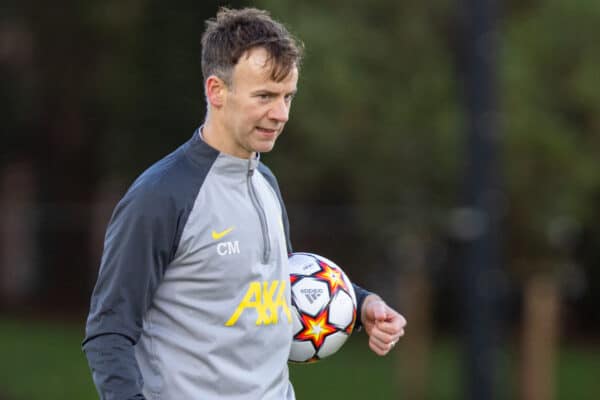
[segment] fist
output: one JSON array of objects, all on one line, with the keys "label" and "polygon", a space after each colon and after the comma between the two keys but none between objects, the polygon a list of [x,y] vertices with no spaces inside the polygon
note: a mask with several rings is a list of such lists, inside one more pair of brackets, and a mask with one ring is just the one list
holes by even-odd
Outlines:
[{"label": "fist", "polygon": [[382,299],[375,295],[371,294],[366,297],[363,304],[361,312],[361,320],[366,332],[369,337],[369,346],[373,352],[381,356],[386,355],[404,334],[404,329],[406,325],[406,321],[404,317],[385,303]]}]

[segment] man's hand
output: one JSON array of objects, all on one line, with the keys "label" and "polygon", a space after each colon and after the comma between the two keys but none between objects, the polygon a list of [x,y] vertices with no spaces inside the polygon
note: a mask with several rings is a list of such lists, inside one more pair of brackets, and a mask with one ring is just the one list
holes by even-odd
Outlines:
[{"label": "man's hand", "polygon": [[381,356],[385,355],[393,348],[396,343],[404,334],[404,328],[406,324],[405,318],[386,304],[381,298],[373,294],[369,294],[365,299],[362,306],[361,315],[361,321],[369,337],[369,346],[373,352]]}]

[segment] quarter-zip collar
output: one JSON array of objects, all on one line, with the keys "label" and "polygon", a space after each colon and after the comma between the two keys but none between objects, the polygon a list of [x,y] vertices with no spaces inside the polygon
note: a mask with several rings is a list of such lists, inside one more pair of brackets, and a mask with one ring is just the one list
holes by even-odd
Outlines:
[{"label": "quarter-zip collar", "polygon": [[234,175],[241,174],[244,176],[254,173],[258,166],[260,161],[260,153],[256,153],[253,157],[246,159],[233,156],[219,151],[208,144],[202,137],[202,127],[199,127],[194,133],[193,137],[188,143],[186,150],[187,154],[195,161],[199,161],[208,155],[214,157],[215,152],[218,153],[218,160],[213,167],[215,172]]}]

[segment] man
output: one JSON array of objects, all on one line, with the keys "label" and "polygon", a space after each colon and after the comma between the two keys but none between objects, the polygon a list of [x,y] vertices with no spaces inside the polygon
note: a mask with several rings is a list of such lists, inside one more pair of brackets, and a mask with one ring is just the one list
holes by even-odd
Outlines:
[{"label": "man", "polygon": [[[302,49],[282,25],[272,20],[267,13],[254,9],[232,10],[222,9],[214,20],[209,21],[203,37],[202,65],[207,108],[205,122],[184,145],[148,169],[134,182],[116,208],[107,230],[99,277],[93,294],[83,346],[101,399],[158,399],[179,400],[196,399],[243,400],[295,399],[288,377],[287,359],[292,339],[291,325],[281,307],[270,307],[269,312],[282,313],[266,322],[257,316],[256,310],[239,308],[249,285],[256,282],[282,285],[286,305],[290,302],[287,256],[291,249],[287,216],[275,178],[259,160],[259,153],[271,151],[288,118],[292,99],[296,92]],[[385,355],[403,334],[405,320],[376,296],[355,285],[362,324],[369,336],[369,345],[376,354]]]}]

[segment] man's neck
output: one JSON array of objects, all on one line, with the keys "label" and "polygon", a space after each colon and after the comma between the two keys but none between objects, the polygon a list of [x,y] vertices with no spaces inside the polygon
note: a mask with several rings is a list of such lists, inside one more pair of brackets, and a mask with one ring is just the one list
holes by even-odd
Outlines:
[{"label": "man's neck", "polygon": [[221,152],[225,152],[225,144],[221,142],[223,136],[218,133],[224,128],[222,126],[220,130],[216,125],[215,122],[207,118],[201,128],[200,133],[202,139],[208,144]]},{"label": "man's neck", "polygon": [[225,133],[225,127],[210,118],[207,118],[201,128],[200,133],[201,138],[210,146],[222,153],[230,155],[239,158],[255,158],[258,154],[253,153],[248,157],[241,157],[233,152],[225,139],[227,136]]}]

